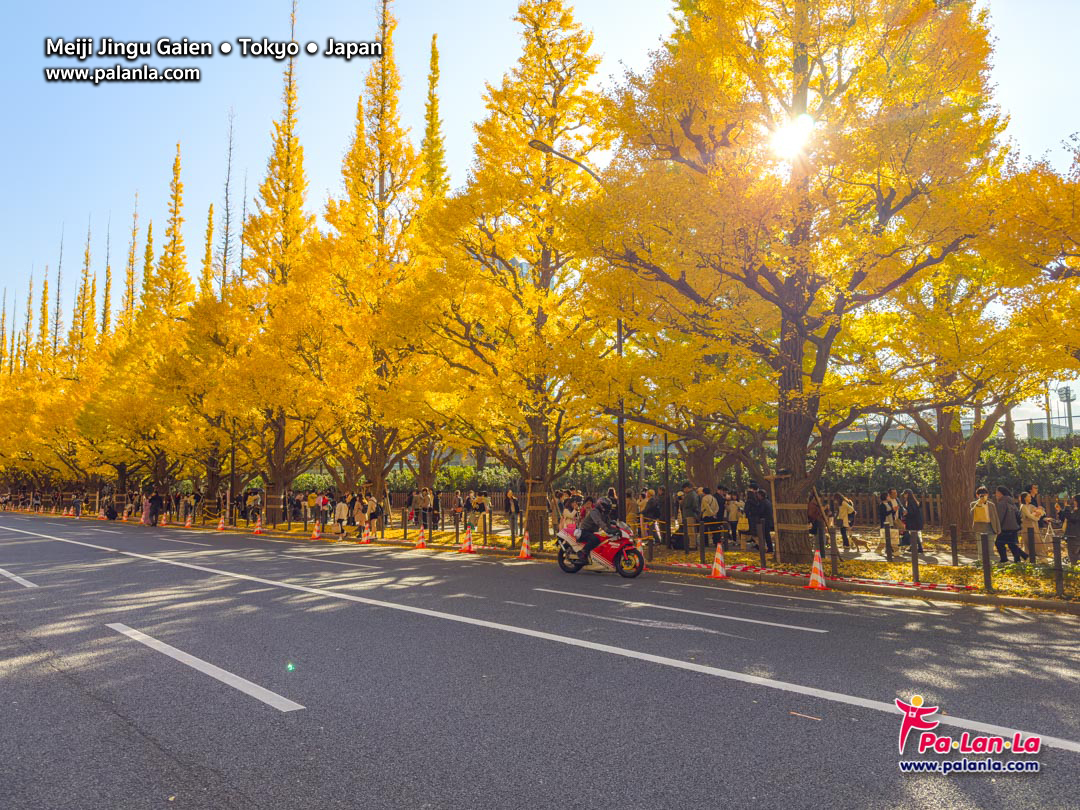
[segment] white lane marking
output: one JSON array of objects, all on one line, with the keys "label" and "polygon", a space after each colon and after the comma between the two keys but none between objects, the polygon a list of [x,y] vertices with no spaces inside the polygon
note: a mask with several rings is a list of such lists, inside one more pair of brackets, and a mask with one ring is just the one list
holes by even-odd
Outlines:
[{"label": "white lane marking", "polygon": [[257,699],[283,712],[293,711],[305,708],[304,706],[281,696],[244,678],[238,676],[121,623],[114,623],[105,625],[109,628],[170,657]]},{"label": "white lane marking", "polygon": [[541,588],[533,588],[534,591],[612,602],[629,607],[642,607],[716,618],[724,620],[742,622],[770,626],[779,628],[824,634],[829,632],[828,630],[766,621],[706,612],[636,601],[628,600]]},{"label": "white lane marking", "polygon": [[0,575],[4,576],[21,585],[27,588],[36,588],[39,586],[19,576],[0,567]]},{"label": "white lane marking", "polygon": [[108,530],[102,529],[92,528],[88,530],[97,532],[115,534],[120,534],[120,532],[113,530]]},{"label": "white lane marking", "polygon": [[353,563],[326,559],[313,554],[311,555],[295,555],[282,553],[276,556],[288,557],[292,559],[311,560],[317,560],[324,563],[368,569],[379,570],[377,566]]},{"label": "white lane marking", "polygon": [[[852,599],[846,599],[842,601],[825,598],[820,598],[793,596],[780,594],[764,593],[739,586],[739,594],[762,597],[812,602],[818,605],[841,608],[866,608],[907,612],[912,612],[915,608],[897,607],[856,601]],[[660,584],[704,589],[722,592],[728,588],[722,587],[667,581],[662,580]],[[946,605],[939,602],[931,605],[935,608],[954,607],[950,604]],[[925,614],[925,610],[919,609],[918,613]],[[857,595],[864,598],[874,598],[861,595]],[[886,600],[891,597],[881,597]]]},{"label": "white lane marking", "polygon": [[162,540],[168,542],[180,543],[185,544],[204,547],[211,547],[211,544],[199,543],[169,538],[157,537],[156,539]]},{"label": "white lane marking", "polygon": [[[292,590],[425,616],[548,641],[711,676],[878,711],[895,716],[898,710],[894,704],[714,667],[517,626],[344,593],[236,573],[183,562],[113,549],[92,544],[20,529],[9,529],[19,533],[115,553],[129,557]],[[1045,745],[1080,754],[1080,742],[1029,731],[990,724],[944,714],[939,719],[939,724],[987,734],[1008,737],[1020,732],[1023,736],[1039,736]]]},{"label": "white lane marking", "polygon": [[527,603],[508,600],[504,600],[504,603],[518,606],[533,607],[537,607],[537,605],[531,603]]},{"label": "white lane marking", "polygon": [[642,627],[646,629],[692,631],[723,636],[743,640],[751,641],[752,639],[734,634],[690,624],[670,622],[648,619],[626,619],[561,609],[557,609],[556,612],[581,617],[626,624]]}]

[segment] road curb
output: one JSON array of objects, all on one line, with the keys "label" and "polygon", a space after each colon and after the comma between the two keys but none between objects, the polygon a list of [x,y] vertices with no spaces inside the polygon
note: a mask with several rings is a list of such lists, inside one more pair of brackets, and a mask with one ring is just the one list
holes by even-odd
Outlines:
[{"label": "road curb", "polygon": [[[829,590],[872,594],[923,601],[931,600],[961,602],[967,604],[1047,610],[1072,615],[1080,615],[1080,603],[1049,599],[1006,596],[966,591],[926,590],[861,582],[854,583],[829,579]],[[358,540],[330,541],[324,536],[315,541],[268,529],[256,536],[253,531],[228,528],[224,530],[208,527],[193,526],[189,531],[211,534],[248,536],[286,540],[298,545],[320,545],[332,547],[338,545],[361,545]],[[728,569],[730,579],[799,588],[791,576]],[[698,572],[674,565],[646,563],[646,571],[658,571],[707,579],[704,571]],[[476,546],[477,554],[518,559],[518,550]],[[415,543],[373,538],[369,545],[413,549]],[[454,545],[432,544],[426,550],[447,553],[456,553],[459,547]],[[558,556],[552,552],[532,551],[532,559],[555,560]],[[99,522],[97,518],[86,517],[77,519],[69,517],[65,519]],[[173,523],[159,529],[182,528],[182,524]],[[63,517],[58,515],[35,515],[41,517]],[[11,514],[30,514],[11,510]],[[123,525],[140,525],[129,521]]]}]

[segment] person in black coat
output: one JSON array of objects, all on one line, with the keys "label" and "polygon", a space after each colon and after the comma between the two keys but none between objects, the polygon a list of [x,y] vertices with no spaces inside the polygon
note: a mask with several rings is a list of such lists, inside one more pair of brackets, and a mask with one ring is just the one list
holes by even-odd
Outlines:
[{"label": "person in black coat", "polygon": [[921,541],[921,532],[924,527],[924,518],[920,503],[911,489],[905,489],[902,495],[903,517],[906,529],[900,541],[900,546],[909,545],[913,540],[917,545],[917,553],[922,554],[924,550]]}]

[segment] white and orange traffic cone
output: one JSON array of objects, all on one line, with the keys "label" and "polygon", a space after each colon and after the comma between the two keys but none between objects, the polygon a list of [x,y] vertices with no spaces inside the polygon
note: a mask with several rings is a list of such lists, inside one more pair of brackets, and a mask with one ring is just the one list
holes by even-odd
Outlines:
[{"label": "white and orange traffic cone", "polygon": [[121,522],[126,524],[127,520],[127,513],[126,509],[122,512],[121,517]]},{"label": "white and orange traffic cone", "polygon": [[804,589],[821,590],[830,590],[825,583],[823,565],[819,550],[815,550],[814,560],[809,583]]},{"label": "white and orange traffic cone", "polygon": [[523,536],[521,546],[519,552],[518,559],[532,559],[531,546],[528,531],[526,530]]},{"label": "white and orange traffic cone", "polygon": [[257,515],[256,525],[253,533],[257,535],[261,535],[263,533],[261,523],[261,515]]},{"label": "white and orange traffic cone", "polygon": [[225,518],[224,513],[219,517],[219,522],[217,527],[217,531],[225,531]]},{"label": "white and orange traffic cone", "polygon": [[723,553],[723,547],[717,542],[712,569],[707,578],[718,579],[725,579],[729,578],[726,572],[726,568]]},{"label": "white and orange traffic cone", "polygon": [[168,512],[162,512],[161,515],[159,525],[162,527],[166,527],[169,525],[168,516]]},{"label": "white and orange traffic cone", "polygon": [[106,515],[105,517],[104,509],[99,509],[98,520],[106,520]]},{"label": "white and orange traffic cone", "polygon": [[425,540],[425,531],[422,527],[419,532],[417,543],[414,547],[416,549],[426,549],[427,547]]},{"label": "white and orange traffic cone", "polygon": [[192,517],[190,512],[186,517],[184,525],[184,529],[190,529],[192,526]]},{"label": "white and orange traffic cone", "polygon": [[371,544],[371,540],[370,531],[369,527],[365,526],[364,530],[362,535],[361,544]]},{"label": "white and orange traffic cone", "polygon": [[461,547],[458,551],[460,553],[476,553],[473,544],[471,527],[467,527],[464,541]]},{"label": "white and orange traffic cone", "polygon": [[312,541],[316,541],[321,539],[320,531],[319,530],[319,526],[316,521],[313,525],[313,531],[311,536],[309,539]]}]

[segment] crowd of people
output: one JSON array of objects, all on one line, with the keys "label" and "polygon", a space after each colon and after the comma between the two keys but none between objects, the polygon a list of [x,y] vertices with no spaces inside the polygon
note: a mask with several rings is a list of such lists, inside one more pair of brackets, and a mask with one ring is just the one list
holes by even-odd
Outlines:
[{"label": "crowd of people", "polygon": [[[730,491],[726,486],[695,487],[686,481],[671,497],[663,486],[641,490],[635,497],[634,491],[627,491],[623,499],[627,524],[641,537],[651,537],[655,544],[668,546],[674,549],[696,549],[701,542],[707,546],[720,544],[725,550],[739,541],[740,535],[744,535],[755,550],[762,541],[768,552],[773,551],[774,516],[772,503],[764,488],[750,488],[743,492]],[[557,512],[553,520],[559,530],[580,523],[596,504],[596,497],[571,489],[556,493]],[[619,499],[614,488],[609,488],[606,496],[618,513]]]},{"label": "crowd of people", "polygon": [[[762,542],[768,552],[773,552],[774,508],[766,490],[756,486],[737,492],[723,485],[695,487],[687,480],[670,496],[663,486],[624,493],[625,521],[639,537],[651,537],[656,544],[686,550],[719,545],[727,549],[744,540],[756,551]],[[1023,543],[1033,530],[1045,558],[1051,532],[1059,528],[1070,562],[1080,561],[1080,495],[1062,499],[1040,495],[1038,485],[1014,495],[1006,486],[979,487],[970,508],[973,533],[990,535],[1001,564],[1029,559]],[[79,489],[69,496],[24,489],[0,494],[0,509],[50,510],[61,504],[79,517],[88,509],[98,509],[107,519],[139,519],[147,525],[157,525],[164,516],[183,522],[198,515],[204,499],[200,493],[171,491],[130,492],[122,499],[109,489],[91,496]],[[358,536],[385,523],[393,510],[389,493],[385,489],[379,498],[370,489],[338,493],[332,490],[287,491],[285,499],[289,519],[331,526],[341,535],[354,528]],[[450,497],[426,486],[405,493],[406,520],[417,529],[436,530],[449,520],[463,528],[492,530],[493,503],[487,491],[455,490]],[[877,495],[876,527],[896,538],[899,546],[924,553],[922,536],[926,519],[922,502],[912,489],[891,489]],[[808,534],[818,538],[835,527],[845,550],[870,546],[852,531],[858,514],[853,498],[838,492],[821,499],[815,491],[808,499],[806,514]],[[599,499],[578,489],[564,489],[547,498],[553,530],[580,524]],[[264,514],[264,492],[251,487],[232,497],[231,517],[253,523]],[[502,511],[512,536],[523,532],[521,496],[510,488],[502,499]],[[228,498],[221,494],[212,505],[216,515],[224,514]],[[617,515],[620,500],[614,488],[609,488],[606,495]]]}]

